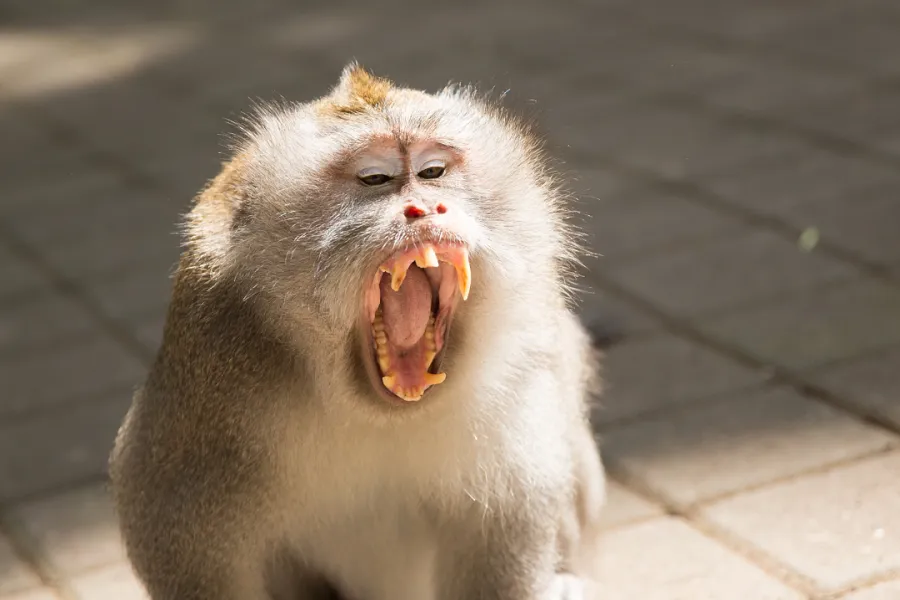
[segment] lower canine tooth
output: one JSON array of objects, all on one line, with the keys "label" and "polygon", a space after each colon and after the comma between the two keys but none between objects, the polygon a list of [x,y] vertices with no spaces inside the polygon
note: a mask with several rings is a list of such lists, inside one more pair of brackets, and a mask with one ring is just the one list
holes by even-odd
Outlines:
[{"label": "lower canine tooth", "polygon": [[424,380],[427,385],[436,385],[441,383],[445,381],[446,377],[446,373],[439,373],[435,374],[431,373],[425,373]]},{"label": "lower canine tooth", "polygon": [[396,376],[391,375],[387,375],[382,378],[383,385],[388,389],[393,391],[393,388],[396,382]]}]

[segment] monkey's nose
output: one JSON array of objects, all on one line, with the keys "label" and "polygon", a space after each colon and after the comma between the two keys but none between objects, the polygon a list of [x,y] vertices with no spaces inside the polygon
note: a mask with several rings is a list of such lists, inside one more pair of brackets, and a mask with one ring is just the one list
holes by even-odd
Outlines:
[{"label": "monkey's nose", "polygon": [[414,203],[408,203],[404,208],[403,214],[406,218],[411,220],[420,218],[425,216],[428,214],[424,207],[418,204]]},{"label": "monkey's nose", "polygon": [[412,220],[424,217],[434,213],[443,214],[447,212],[446,206],[442,203],[436,204],[432,210],[419,203],[411,202],[404,207],[403,214],[407,219]]}]

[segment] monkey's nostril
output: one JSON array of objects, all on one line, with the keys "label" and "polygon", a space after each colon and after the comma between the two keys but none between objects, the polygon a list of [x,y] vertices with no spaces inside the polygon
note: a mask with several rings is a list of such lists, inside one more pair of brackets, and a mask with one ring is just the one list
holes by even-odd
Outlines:
[{"label": "monkey's nostril", "polygon": [[424,210],[418,206],[413,204],[410,204],[405,207],[403,215],[409,219],[413,219],[422,217],[426,214]]},{"label": "monkey's nostril", "polygon": [[443,214],[447,212],[447,208],[446,207],[443,203],[439,203],[436,207],[436,212],[440,214]]}]

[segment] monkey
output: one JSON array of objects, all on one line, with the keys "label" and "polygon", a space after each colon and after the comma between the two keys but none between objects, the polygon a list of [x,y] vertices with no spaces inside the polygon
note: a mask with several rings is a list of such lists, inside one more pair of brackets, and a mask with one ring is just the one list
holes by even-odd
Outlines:
[{"label": "monkey", "polygon": [[453,84],[433,93],[399,85],[352,61],[326,94],[310,101],[259,105],[243,126],[220,173],[205,184],[182,221],[183,242],[159,350],[119,429],[108,463],[112,496],[128,559],[152,600],[572,600],[591,597],[605,487],[604,467],[588,419],[590,399],[598,392],[600,357],[571,306],[581,243],[563,185],[532,126],[472,86]]}]

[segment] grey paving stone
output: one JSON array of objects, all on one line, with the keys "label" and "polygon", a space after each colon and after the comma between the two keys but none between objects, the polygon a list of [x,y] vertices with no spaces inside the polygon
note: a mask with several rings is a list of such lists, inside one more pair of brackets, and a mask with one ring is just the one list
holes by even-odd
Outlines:
[{"label": "grey paving stone", "polygon": [[148,228],[133,232],[121,232],[109,231],[104,234],[45,247],[41,251],[44,260],[55,269],[73,281],[82,282],[109,278],[134,270],[169,272],[177,264],[181,249],[179,237],[174,233],[175,224],[168,228]]},{"label": "grey paving stone", "polygon": [[[632,198],[642,192],[649,192],[649,187],[646,182],[631,175],[594,165],[579,167],[570,166],[562,170],[565,181],[575,198],[572,203],[579,213],[584,213],[597,203],[613,203],[625,198]],[[592,218],[588,212],[587,219],[583,220],[576,217],[575,222],[582,227],[588,228]]]},{"label": "grey paving stone", "polygon": [[897,40],[895,19],[879,18],[878,14],[863,10],[856,10],[835,14],[834,18],[814,20],[794,28],[789,34],[768,42],[773,46],[793,51],[798,55],[814,55],[838,65],[854,68],[863,73],[873,75],[893,75],[900,72],[900,63],[896,59],[896,53],[900,45]]},{"label": "grey paving stone", "polygon": [[[32,105],[54,103],[62,106],[90,90],[118,87],[114,83],[116,79],[125,77],[131,83],[141,72],[141,67],[164,55],[166,50],[176,50],[178,46],[177,33],[177,27],[154,27],[150,25],[139,31],[133,30],[127,35],[106,30],[103,34],[90,35],[85,29],[90,29],[88,13],[80,13],[77,22],[81,24],[81,31],[73,31],[70,25],[67,31],[59,31],[53,36],[42,36],[56,42],[51,61],[48,56],[27,68],[18,69],[15,77],[3,87],[10,96],[19,100],[30,100]],[[59,101],[61,95],[67,101]]]},{"label": "grey paving stone", "polygon": [[171,198],[163,191],[136,191],[123,185],[121,181],[105,179],[91,180],[75,187],[75,193],[67,195],[65,200],[57,197],[42,199],[32,205],[15,207],[5,218],[18,237],[28,244],[56,269],[77,280],[107,276],[122,269],[144,264],[158,265],[167,270],[174,264],[180,251],[180,242],[177,232],[181,213],[186,210],[190,197]]},{"label": "grey paving stone", "polygon": [[900,513],[896,509],[900,500],[900,484],[896,475],[900,470],[900,454],[895,453],[865,460],[821,474],[812,475],[723,501],[704,511],[705,516],[793,569],[817,582],[823,591],[838,591],[859,580],[900,568]]},{"label": "grey paving stone", "polygon": [[[598,130],[603,131],[607,128],[606,121],[615,121],[615,115],[625,110],[625,105],[635,101],[632,97],[618,91],[592,87],[587,93],[572,93],[569,98],[552,101],[548,100],[542,104],[538,121],[541,132],[547,141],[548,149],[572,168],[582,170],[596,168],[595,157],[586,138],[585,123],[596,123]],[[586,160],[566,160],[571,157],[577,158],[580,156]]]},{"label": "grey paving stone", "polygon": [[660,329],[660,323],[651,315],[626,302],[611,295],[595,285],[589,278],[589,273],[586,278],[579,281],[581,292],[578,296],[581,302],[575,308],[585,326],[600,326],[602,330],[619,337],[623,336],[628,337]]},{"label": "grey paving stone", "polygon": [[795,369],[811,368],[829,362],[852,357],[868,351],[900,343],[900,288],[875,281],[864,279],[845,284],[806,290],[740,313],[699,321],[695,325],[707,334],[737,347],[763,361]]},{"label": "grey paving stone", "polygon": [[586,240],[594,251],[602,256],[590,261],[591,265],[601,269],[611,261],[636,254],[649,253],[688,244],[691,240],[723,234],[729,231],[738,232],[744,228],[740,221],[674,193],[646,188],[622,193],[613,198],[583,203],[582,207],[585,217],[583,227],[588,236]]},{"label": "grey paving stone", "polygon": [[[41,179],[33,181],[26,180],[20,185],[15,185],[6,193],[0,206],[0,217],[14,221],[16,215],[29,211],[41,211],[53,213],[86,197],[92,198],[111,189],[122,189],[126,184],[122,173],[93,163],[87,163],[70,169],[63,174],[43,173]],[[48,152],[56,153],[55,147]]]},{"label": "grey paving stone", "polygon": [[8,512],[8,517],[18,522],[36,542],[41,553],[59,573],[68,577],[96,568],[112,565],[127,560],[109,492],[105,483],[83,487],[14,507]]},{"label": "grey paving stone", "polygon": [[654,256],[631,261],[612,262],[603,274],[673,315],[691,317],[753,303],[788,292],[821,283],[849,278],[857,274],[854,268],[814,252],[804,252],[794,243],[766,230],[747,228],[712,239],[699,241],[690,247],[661,252]]},{"label": "grey paving stone", "polygon": [[37,65],[40,61],[50,59],[57,54],[67,50],[68,44],[57,37],[45,35],[29,35],[25,31],[19,32],[9,32],[0,39],[0,83],[0,98],[7,100],[17,96],[14,83],[17,75],[21,75],[24,71]]},{"label": "grey paving stone", "polygon": [[41,583],[39,577],[16,554],[9,541],[5,537],[0,537],[0,598],[5,598],[4,594],[9,594],[31,588],[38,587]]},{"label": "grey paving stone", "polygon": [[895,157],[900,157],[900,131],[894,131],[892,132],[887,132],[868,141],[870,145]]},{"label": "grey paving stone", "polygon": [[108,457],[117,431],[130,403],[130,395],[121,393],[107,400],[88,403],[21,420],[17,420],[0,427],[0,454],[4,459],[0,464],[0,502],[7,502],[81,482],[93,478],[102,478],[106,473]]},{"label": "grey paving stone", "polygon": [[663,2],[653,2],[653,10],[640,10],[639,6],[633,4],[627,5],[639,17],[665,27],[666,31],[683,29],[714,34],[718,37],[728,39],[760,41],[787,35],[808,22],[821,20],[836,10],[833,2],[817,2],[817,11],[811,12],[803,2],[756,2],[749,4],[733,0],[710,2],[706,0],[687,0],[675,5]]},{"label": "grey paving stone", "polygon": [[[173,215],[184,216],[190,209],[192,199],[200,192],[207,182],[218,174],[224,162],[230,159],[232,153],[221,146],[224,142],[211,139],[187,148],[177,148],[158,159],[145,161],[140,163],[141,170],[158,181],[165,190],[161,195],[165,197],[166,202],[175,208]],[[228,130],[223,123],[222,134]]]},{"label": "grey paving stone", "polygon": [[139,383],[146,373],[146,366],[130,354],[115,341],[101,335],[93,336],[64,344],[57,344],[42,351],[10,356],[0,362],[0,378],[4,383],[4,392],[0,400],[0,419],[25,412],[92,400],[107,395],[112,391],[127,392]]},{"label": "grey paving stone", "polygon": [[815,226],[824,239],[849,250],[870,261],[886,264],[900,260],[900,237],[897,233],[897,225],[900,221],[900,184],[894,183],[887,186],[836,196],[824,201],[803,204],[793,207],[789,212],[791,221],[800,226]]},{"label": "grey paving stone", "polygon": [[856,591],[841,597],[842,600],[894,600],[900,597],[900,581],[890,581]]},{"label": "grey paving stone", "polygon": [[638,495],[615,481],[607,480],[606,493],[606,501],[601,514],[601,527],[608,528],[619,526],[636,521],[653,517],[662,516],[664,509]]},{"label": "grey paving stone", "polygon": [[900,115],[896,109],[897,104],[900,100],[900,90],[885,89],[877,91],[863,90],[852,92],[845,95],[823,99],[818,102],[792,107],[785,107],[777,111],[779,117],[797,125],[864,143],[872,136],[883,135],[885,131],[897,131],[900,127]]},{"label": "grey paving stone", "polygon": [[576,120],[571,123],[573,130],[565,133],[564,143],[568,144],[579,164],[586,164],[598,157],[612,158],[626,165],[670,178],[685,178],[735,167],[760,157],[798,152],[809,146],[799,138],[762,131],[753,128],[726,124],[709,115],[690,110],[633,101],[624,103],[618,110],[610,108],[598,114],[595,121],[597,129],[585,127]]},{"label": "grey paving stone", "polygon": [[51,210],[41,207],[21,211],[7,217],[7,221],[22,239],[40,250],[48,246],[71,244],[83,239],[96,237],[109,240],[114,240],[143,231],[174,232],[179,210],[155,192],[140,192],[122,187],[110,189],[97,190],[88,197],[75,197],[64,203],[59,203]]},{"label": "grey paving stone", "polygon": [[667,334],[661,334],[650,338],[627,341],[613,347],[607,354],[603,362],[604,393],[594,414],[595,421],[600,424],[632,417],[664,408],[753,386],[763,381],[764,374],[755,372],[695,343]]},{"label": "grey paving stone", "polygon": [[54,591],[49,588],[40,588],[20,592],[16,592],[9,594],[0,594],[0,600],[61,600],[61,597],[57,595]]},{"label": "grey paving stone", "polygon": [[11,207],[5,216],[17,234],[58,271],[78,281],[106,277],[124,269],[144,265],[167,270],[176,262],[181,247],[177,231],[180,216],[187,208],[190,197],[173,198],[163,191],[135,191],[116,178],[89,178],[73,185],[71,190],[40,193],[33,204]]},{"label": "grey paving stone", "polygon": [[[702,180],[701,185],[719,195],[726,201],[749,209],[755,212],[788,218],[808,215],[810,210],[814,216],[816,206],[838,197],[855,198],[858,193],[873,186],[900,182],[900,170],[859,157],[840,155],[824,149],[814,149],[794,156],[756,161],[737,170],[710,175]],[[806,206],[806,213],[795,213],[797,206]],[[794,222],[803,227],[815,224],[811,222]]]},{"label": "grey paving stone", "polygon": [[[83,150],[56,139],[47,131],[18,113],[8,113],[4,111],[0,116],[0,135],[5,142],[0,152],[0,158],[4,165],[4,173],[14,173],[15,177],[4,177],[4,198],[0,208],[4,213],[9,204],[24,203],[32,193],[32,189],[50,184],[60,180],[70,179],[90,169],[87,156]],[[25,196],[20,201],[19,196]]]},{"label": "grey paving stone", "polygon": [[85,574],[72,580],[71,585],[80,600],[149,600],[149,596],[127,563],[120,564]]},{"label": "grey paving stone", "polygon": [[5,305],[0,314],[0,355],[46,347],[49,344],[84,335],[96,331],[96,326],[89,314],[78,305],[64,297],[47,292],[35,297],[22,299],[14,303]]},{"label": "grey paving stone", "polygon": [[722,48],[714,49],[691,38],[668,40],[663,44],[646,44],[646,30],[626,30],[621,36],[612,39],[610,45],[618,43],[619,47],[601,54],[598,60],[587,61],[568,70],[572,78],[581,78],[597,72],[620,77],[642,92],[664,92],[668,91],[695,92],[702,90],[739,70],[747,57],[726,52]]},{"label": "grey paving stone", "polygon": [[730,72],[715,80],[705,82],[700,94],[705,101],[715,105],[734,109],[763,112],[778,107],[803,105],[859,89],[864,85],[862,80],[846,74],[838,74],[831,70],[818,69],[807,65],[799,67],[781,60],[744,57]]},{"label": "grey paving stone", "polygon": [[[234,43],[220,46],[215,44],[202,45],[176,63],[167,66],[160,76],[180,90],[186,90],[195,105],[213,108],[226,108],[237,111],[250,110],[252,97],[270,100],[282,96],[290,100],[305,101],[331,86],[343,65],[330,59],[326,48],[308,46],[309,39],[284,39],[299,20],[306,20],[307,35],[315,17],[294,13],[277,23],[273,23],[265,33],[255,32],[235,36]],[[309,64],[309,77],[297,77],[297,62],[289,60],[289,56],[298,61],[306,58]],[[296,87],[298,78],[307,90],[304,95],[285,93],[283,86],[292,83]],[[356,22],[351,22],[348,30],[355,29]],[[259,43],[262,36],[267,36],[266,43]],[[329,18],[329,14],[322,14],[322,18]],[[242,73],[240,77],[235,77],[236,72]]]},{"label": "grey paving stone", "polygon": [[93,88],[71,96],[63,103],[50,100],[41,104],[43,109],[65,122],[93,145],[137,163],[161,157],[182,146],[191,147],[208,138],[215,139],[223,124],[221,120],[200,106],[161,91],[157,86],[143,78],[134,78],[125,86],[108,86]]},{"label": "grey paving stone", "polygon": [[874,356],[868,356],[842,363],[826,366],[804,373],[804,377],[857,405],[866,413],[874,414],[891,421],[900,429],[900,379],[896,370],[900,362],[900,349],[894,349]]},{"label": "grey paving stone", "polygon": [[131,270],[114,278],[86,285],[86,292],[104,311],[107,315],[117,319],[126,319],[137,316],[156,315],[164,312],[170,300],[172,283],[169,271],[155,267]]},{"label": "grey paving stone", "polygon": [[0,247],[0,304],[12,299],[34,294],[40,291],[47,291],[50,286],[49,282],[31,265],[22,260],[5,248]]},{"label": "grey paving stone", "polygon": [[631,425],[607,430],[602,437],[605,462],[638,477],[667,498],[682,505],[689,505],[836,462],[871,453],[900,443],[900,439],[857,421],[825,405],[802,397],[785,388],[755,392],[717,401],[680,408]]},{"label": "grey paving stone", "polygon": [[611,600],[719,600],[725,598],[764,600],[801,600],[805,596],[788,588],[753,565],[679,520],[672,518],[662,518],[609,532],[605,536],[603,550],[597,566],[600,583],[598,597]]}]

